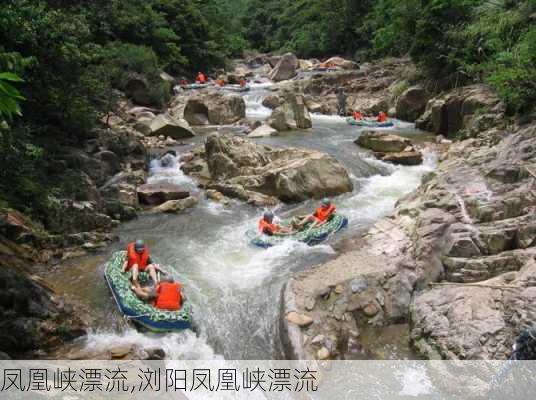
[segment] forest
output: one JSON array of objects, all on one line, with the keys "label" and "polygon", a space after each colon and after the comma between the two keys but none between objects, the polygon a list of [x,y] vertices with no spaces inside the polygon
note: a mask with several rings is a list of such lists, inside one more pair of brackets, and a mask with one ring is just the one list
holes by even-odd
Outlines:
[{"label": "forest", "polygon": [[198,71],[215,71],[246,52],[293,52],[301,58],[322,58],[334,55],[350,57],[360,63],[388,57],[410,56],[419,68],[422,79],[436,82],[439,90],[473,82],[485,82],[495,88],[512,113],[533,113],[536,93],[536,0],[183,0],[5,0],[0,10],[0,155],[4,165],[0,173],[0,206],[14,206],[35,216],[47,207],[49,197],[62,190],[47,182],[47,165],[61,146],[81,144],[99,124],[102,117],[114,107],[117,91],[122,91],[129,73],[140,74],[151,83],[153,101],[156,106],[164,106],[170,98],[170,85],[159,78],[161,70],[175,76],[191,77]]}]

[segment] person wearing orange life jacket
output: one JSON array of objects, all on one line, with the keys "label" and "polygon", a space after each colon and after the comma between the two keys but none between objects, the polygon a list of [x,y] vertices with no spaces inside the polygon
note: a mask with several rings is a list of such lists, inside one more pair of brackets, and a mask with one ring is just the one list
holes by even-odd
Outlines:
[{"label": "person wearing orange life jacket", "polygon": [[377,118],[377,122],[386,122],[387,120],[387,114],[385,112],[381,111],[381,113],[380,111]]},{"label": "person wearing orange life jacket", "polygon": [[240,87],[245,87],[247,83],[248,82],[244,79],[240,79],[239,83]]},{"label": "person wearing orange life jacket", "polygon": [[353,115],[354,120],[358,121],[359,120],[363,120],[363,116],[361,112],[357,111],[355,111],[354,110]]},{"label": "person wearing orange life jacket", "polygon": [[147,287],[143,288],[134,286],[130,287],[136,295],[141,299],[152,303],[154,307],[162,310],[175,311],[180,310],[181,307],[186,298],[182,288],[182,285],[171,277],[167,276],[157,285],[154,287]]},{"label": "person wearing orange life jacket", "polygon": [[139,287],[138,277],[140,272],[147,272],[152,280],[155,284],[158,282],[157,271],[161,271],[158,265],[154,264],[151,259],[148,248],[142,240],[137,240],[129,244],[127,248],[127,258],[123,264],[122,271],[127,272],[131,271],[132,275],[132,281],[135,287]]},{"label": "person wearing orange life jacket", "polygon": [[207,83],[207,79],[205,75],[201,72],[198,72],[198,74],[196,78],[196,83],[203,84]]},{"label": "person wearing orange life jacket", "polygon": [[327,197],[321,200],[321,205],[316,209],[314,213],[306,216],[301,219],[296,225],[301,229],[308,223],[312,224],[309,229],[322,225],[327,222],[332,218],[336,211],[336,208]]},{"label": "person wearing orange life jacket", "polygon": [[293,232],[289,229],[281,226],[273,222],[274,216],[271,211],[268,211],[263,214],[263,217],[259,220],[258,225],[258,229],[260,234],[264,234],[269,236],[290,234]]}]

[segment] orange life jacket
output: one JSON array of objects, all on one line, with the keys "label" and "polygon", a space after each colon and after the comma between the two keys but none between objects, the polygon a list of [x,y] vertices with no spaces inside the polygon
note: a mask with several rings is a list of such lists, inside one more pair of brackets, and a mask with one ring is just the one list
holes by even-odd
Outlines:
[{"label": "orange life jacket", "polygon": [[240,85],[240,87],[245,87],[246,85],[246,81],[243,79],[241,79],[239,83]]},{"label": "orange life jacket", "polygon": [[353,114],[354,121],[355,120],[362,120],[363,118],[362,113],[358,112],[360,111],[355,111]]},{"label": "orange life jacket", "polygon": [[182,301],[180,292],[181,288],[181,284],[174,282],[175,283],[167,282],[163,282],[158,285],[156,289],[157,295],[154,305],[157,308],[165,310],[179,310],[182,305]]},{"label": "orange life jacket", "polygon": [[332,203],[329,207],[325,208],[321,207],[317,208],[314,214],[318,221],[323,222],[327,221],[332,214],[336,212],[336,208]]},{"label": "orange life jacket", "polygon": [[266,233],[270,234],[274,234],[279,231],[279,227],[275,224],[267,222],[264,218],[260,218],[258,225],[259,231],[262,234]]},{"label": "orange life jacket", "polygon": [[197,81],[202,84],[206,83],[206,77],[203,73],[199,73],[197,77]]},{"label": "orange life jacket", "polygon": [[387,117],[386,113],[382,111],[382,112],[379,113],[377,120],[379,122],[383,122],[387,121]]},{"label": "orange life jacket", "polygon": [[146,245],[142,254],[136,253],[135,246],[135,242],[128,244],[127,251],[127,272],[133,265],[137,264],[140,271],[144,271],[148,264],[149,258],[149,251]]}]

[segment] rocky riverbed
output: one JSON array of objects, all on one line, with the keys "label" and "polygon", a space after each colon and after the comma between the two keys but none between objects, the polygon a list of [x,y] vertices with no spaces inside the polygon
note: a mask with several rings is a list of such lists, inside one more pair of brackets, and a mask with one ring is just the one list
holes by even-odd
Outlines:
[{"label": "rocky riverbed", "polygon": [[[61,293],[44,282],[50,264],[59,266],[71,258],[96,255],[116,239],[118,225],[141,216],[159,224],[158,215],[164,213],[173,221],[186,213],[206,213],[214,202],[228,210],[245,203],[249,220],[259,213],[259,207],[284,207],[280,203],[294,203],[324,196],[339,196],[343,210],[365,227],[370,219],[377,222],[362,235],[362,229],[353,230],[335,247],[344,251],[337,257],[317,257],[328,262],[309,270],[307,262],[296,264],[281,301],[281,330],[274,326],[261,334],[280,337],[286,356],[304,358],[359,358],[372,328],[410,326],[407,336],[420,356],[432,358],[506,358],[514,336],[534,319],[532,282],[535,243],[534,126],[505,119],[503,106],[487,86],[476,85],[438,94],[419,84],[414,65],[403,58],[362,66],[337,58],[329,71],[320,70],[316,60],[298,60],[292,55],[273,57],[261,55],[236,62],[235,69],[221,77],[234,84],[244,77],[265,90],[258,104],[267,115],[247,118],[246,95],[217,87],[195,90],[178,89],[170,103],[163,110],[137,105],[135,99],[125,97],[113,114],[107,117],[102,128],[84,143],[65,149],[50,168],[51,179],[66,179],[71,190],[56,199],[40,225],[16,211],[3,209],[0,215],[0,247],[5,286],[25,288],[17,296],[33,292],[14,309],[12,296],[3,296],[0,307],[12,317],[1,324],[6,338],[21,330],[28,338],[15,347],[6,339],[0,350],[17,357],[37,356],[87,332],[83,307],[66,304]],[[372,115],[383,109],[438,135],[434,150],[442,154],[438,170],[425,176],[419,188],[399,201],[393,213],[378,221],[350,201],[368,176],[387,174],[388,164],[416,165],[423,162],[423,147],[403,137],[374,132],[361,135],[356,144],[372,150],[378,161],[363,161],[369,154],[360,152],[358,157],[323,146],[303,149],[298,135],[315,135],[314,118],[337,113],[336,90],[345,90],[347,112],[358,110]],[[151,158],[157,158],[160,166],[175,175],[147,181]],[[143,345],[116,350],[123,357],[147,357]],[[58,354],[72,353],[74,357],[104,357],[100,351],[82,353],[76,347]],[[265,343],[255,347],[250,356],[266,356]],[[321,129],[328,142],[341,127]],[[227,343],[214,342],[213,347],[225,350]],[[222,330],[207,320],[207,330]],[[225,259],[228,255],[218,247],[215,253]],[[222,351],[231,357],[240,356],[234,350]],[[269,285],[275,289],[285,274]],[[429,286],[438,282],[456,284]],[[485,286],[463,286],[478,283]]]},{"label": "rocky riverbed", "polygon": [[[535,318],[533,277],[535,265],[536,221],[534,214],[536,199],[534,168],[535,162],[536,126],[532,124],[522,125],[509,125],[498,119],[498,102],[492,97],[479,98],[479,113],[474,113],[469,106],[475,87],[443,95],[466,114],[438,112],[436,125],[442,133],[472,138],[453,143],[443,154],[437,170],[427,175],[417,190],[399,201],[393,214],[378,222],[355,243],[355,249],[311,270],[295,275],[287,285],[283,298],[282,340],[287,343],[287,356],[303,358],[350,358],[359,342],[360,330],[369,325],[385,326],[402,322],[410,323],[411,341],[415,349],[425,358],[461,359],[503,359],[509,356],[515,337],[524,329],[532,326]],[[493,121],[493,127],[479,124],[482,120]],[[439,100],[433,99],[426,109],[431,110]],[[478,93],[490,93],[484,87]],[[453,126],[458,126],[458,130],[448,130]]]}]

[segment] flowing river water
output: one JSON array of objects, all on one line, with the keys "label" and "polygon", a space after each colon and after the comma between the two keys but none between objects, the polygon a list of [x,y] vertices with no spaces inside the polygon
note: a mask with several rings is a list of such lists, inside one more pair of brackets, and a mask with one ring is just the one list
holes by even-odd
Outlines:
[{"label": "flowing river water", "polygon": [[[346,238],[364,229],[392,210],[397,200],[417,187],[423,174],[435,168],[435,154],[426,154],[423,165],[410,167],[390,165],[377,160],[353,142],[359,134],[359,128],[347,125],[341,117],[313,116],[313,130],[305,132],[297,132],[256,140],[274,146],[290,146],[314,149],[334,155],[348,170],[354,183],[354,191],[334,199],[339,212],[349,217],[350,225],[348,229],[325,244],[313,247],[291,241],[266,250],[249,245],[244,232],[255,226],[262,211],[234,200],[227,207],[201,197],[199,205],[179,215],[146,214],[117,228],[120,242],[110,246],[104,254],[73,260],[58,266],[51,274],[53,284],[77,302],[84,304],[92,318],[92,329],[83,344],[88,350],[98,352],[117,345],[126,344],[163,348],[170,359],[275,359],[283,357],[278,333],[280,296],[285,283],[292,273],[308,268],[336,256],[338,247]],[[180,277],[194,306],[197,334],[188,331],[178,334],[155,334],[138,331],[124,322],[103,279],[103,264],[112,252],[125,247],[127,242],[143,237],[162,264],[173,266]],[[405,328],[392,327],[379,335],[374,331],[363,331],[363,339],[379,349],[375,356],[382,358],[402,358],[411,356],[403,337]],[[161,168],[157,160],[152,160],[149,181],[171,181],[189,189],[194,194],[200,194],[195,183],[181,172],[179,163],[167,168]],[[256,85],[245,97],[248,117],[262,119],[269,116],[270,111],[261,105],[262,98],[268,93],[268,85]],[[415,131],[413,125],[400,122],[392,130],[418,141],[427,139],[426,135]],[[312,209],[317,205],[309,201],[302,204],[281,206],[275,213],[283,216]],[[203,142],[205,136],[199,135],[188,145],[177,148],[179,152],[189,151],[192,146]]]}]

